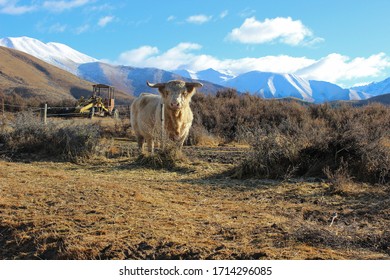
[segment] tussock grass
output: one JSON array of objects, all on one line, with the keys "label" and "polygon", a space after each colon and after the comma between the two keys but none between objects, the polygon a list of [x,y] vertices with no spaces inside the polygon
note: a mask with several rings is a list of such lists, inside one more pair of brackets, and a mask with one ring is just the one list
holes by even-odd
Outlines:
[{"label": "tussock grass", "polygon": [[186,163],[189,163],[189,161],[185,154],[182,152],[174,142],[167,139],[164,143],[164,147],[155,150],[153,154],[140,154],[134,163],[140,166],[147,167],[155,169],[160,169],[165,168],[163,169],[171,170],[179,167]]}]

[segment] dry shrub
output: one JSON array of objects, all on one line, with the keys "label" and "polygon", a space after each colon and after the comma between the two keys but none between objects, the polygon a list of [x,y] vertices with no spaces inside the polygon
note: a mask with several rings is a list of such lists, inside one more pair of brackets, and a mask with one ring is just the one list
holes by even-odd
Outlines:
[{"label": "dry shrub", "polygon": [[101,156],[107,158],[118,158],[123,157],[132,158],[137,156],[138,154],[138,150],[135,146],[131,145],[129,145],[128,141],[122,141],[118,143],[114,138],[102,138],[98,143],[96,149],[96,154],[97,156]]},{"label": "dry shrub", "polygon": [[[293,171],[295,176],[327,176],[324,172],[326,168],[328,174],[336,172],[340,173],[341,168],[356,180],[377,183],[385,183],[390,181],[390,148],[388,144],[390,133],[390,108],[378,105],[372,105],[362,108],[355,108],[347,106],[333,108],[328,105],[315,105],[297,110],[293,108],[285,111],[284,115],[276,111],[276,120],[272,128],[268,125],[264,127],[260,126],[252,135],[252,152],[244,162],[237,169],[235,174],[239,177],[257,176],[269,178],[284,178]],[[303,110],[304,115],[300,115],[299,110]]]},{"label": "dry shrub", "polygon": [[206,131],[220,138],[225,142],[240,142],[244,140],[242,134],[248,131],[254,132],[260,128],[266,132],[272,132],[274,128],[280,126],[283,122],[294,123],[299,125],[305,118],[306,109],[297,102],[288,102],[273,100],[266,100],[249,94],[239,95],[230,89],[218,92],[217,96],[203,95],[197,93],[192,99],[191,105],[194,115],[194,126],[198,125],[204,127]]},{"label": "dry shrub", "polygon": [[271,178],[284,178],[288,176],[316,176],[325,177],[324,168],[328,167],[330,172],[334,172],[339,169],[343,161],[348,163],[348,172],[356,180],[377,183],[385,183],[390,181],[390,108],[379,104],[372,104],[358,108],[347,105],[311,104],[296,101],[274,100],[266,100],[247,94],[241,95],[235,94],[234,90],[220,91],[216,96],[196,94],[193,98],[192,106],[194,114],[194,132],[206,135],[214,135],[224,142],[238,142],[251,144],[252,150],[247,159],[236,170],[236,176],[241,177],[257,176]]},{"label": "dry shrub", "polygon": [[147,154],[149,155],[142,154],[137,158],[136,163],[138,165],[155,169],[162,169],[162,168],[170,170],[178,167],[180,163],[183,163],[188,161],[187,157],[184,155],[175,142],[168,140],[166,140],[162,149],[156,149],[153,154]]},{"label": "dry shrub", "polygon": [[336,171],[341,167],[345,166],[351,176],[360,181],[367,181],[375,183],[384,183],[389,181],[390,177],[390,147],[384,144],[390,137],[390,108],[378,104],[374,104],[361,108],[355,108],[347,106],[343,106],[339,108],[330,108],[323,105],[312,109],[324,109],[322,117],[325,121],[330,134],[323,142],[322,147],[316,146],[311,147],[311,152],[318,154],[321,152],[322,157],[327,161],[331,171]]},{"label": "dry shrub", "polygon": [[256,142],[253,143],[252,150],[245,161],[240,166],[237,170],[235,176],[239,178],[253,176],[271,178],[279,178],[290,172],[295,162],[300,150],[299,143],[292,138],[277,132],[267,135],[262,135],[258,136]]},{"label": "dry shrub", "polygon": [[74,122],[50,122],[45,125],[35,115],[30,112],[22,112],[17,115],[12,125],[12,129],[8,131],[4,131],[0,137],[4,145],[3,150],[16,154],[25,153],[44,153],[53,156],[58,156],[66,160],[77,161],[81,159],[90,157],[95,153],[95,149],[100,138],[100,129],[98,125],[91,123],[78,124]]},{"label": "dry shrub", "polygon": [[75,124],[60,128],[53,133],[52,140],[49,145],[48,150],[50,154],[57,154],[61,155],[66,159],[73,161],[77,161],[81,159],[89,158],[95,154],[98,141],[100,137],[99,133],[100,133],[98,125],[92,124]]},{"label": "dry shrub", "polygon": [[22,112],[17,114],[15,119],[13,123],[11,123],[11,129],[6,131],[2,131],[1,139],[4,144],[4,148],[13,152],[33,152],[41,150],[45,147],[45,143],[48,135],[52,125],[50,124],[46,126],[42,124],[38,117],[37,117],[31,112]]},{"label": "dry shrub", "polygon": [[128,137],[131,133],[130,125],[130,121],[127,117],[127,119],[116,119],[109,117],[105,117],[107,118],[99,119],[97,123],[101,129],[101,132],[102,136],[107,138],[114,137]]},{"label": "dry shrub", "polygon": [[328,167],[325,167],[323,171],[327,178],[330,182],[330,187],[328,191],[331,194],[345,194],[349,191],[348,190],[352,183],[353,185],[352,179],[354,179],[350,176],[348,168],[348,164],[342,160],[340,165],[337,170],[333,171]]},{"label": "dry shrub", "polygon": [[188,145],[203,146],[215,146],[219,144],[220,140],[214,135],[209,132],[202,126],[198,124],[192,126],[187,141],[186,139],[186,144]]}]

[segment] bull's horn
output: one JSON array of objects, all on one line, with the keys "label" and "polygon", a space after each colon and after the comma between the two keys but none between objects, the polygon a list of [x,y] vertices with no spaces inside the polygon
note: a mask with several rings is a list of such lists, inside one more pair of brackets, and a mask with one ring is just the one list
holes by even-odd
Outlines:
[{"label": "bull's horn", "polygon": [[193,87],[197,88],[198,87],[202,87],[203,85],[202,83],[196,82],[186,82],[186,86],[189,87]]},{"label": "bull's horn", "polygon": [[158,83],[154,84],[150,83],[147,81],[147,85],[152,88],[158,88],[166,86],[165,85],[165,83]]}]

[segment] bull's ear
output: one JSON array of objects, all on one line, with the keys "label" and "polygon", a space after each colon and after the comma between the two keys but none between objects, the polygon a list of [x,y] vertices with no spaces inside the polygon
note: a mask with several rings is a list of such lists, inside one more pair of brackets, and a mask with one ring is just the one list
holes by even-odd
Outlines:
[{"label": "bull's ear", "polygon": [[202,87],[203,85],[202,83],[196,82],[186,82],[185,86],[186,85],[187,92],[190,94],[194,93],[195,88]]},{"label": "bull's ear", "polygon": [[147,80],[147,85],[152,88],[157,88],[160,93],[164,96],[166,95],[166,93],[165,89],[166,83],[158,83],[154,84],[150,83]]}]

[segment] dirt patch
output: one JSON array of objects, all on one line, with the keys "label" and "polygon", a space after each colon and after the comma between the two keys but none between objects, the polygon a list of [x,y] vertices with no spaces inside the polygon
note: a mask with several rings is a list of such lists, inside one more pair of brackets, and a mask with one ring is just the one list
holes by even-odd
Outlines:
[{"label": "dirt patch", "polygon": [[202,147],[191,146],[187,147],[184,147],[185,152],[191,157],[205,162],[212,163],[232,164],[236,164],[244,159],[247,155],[249,147],[222,146],[216,147]]}]

